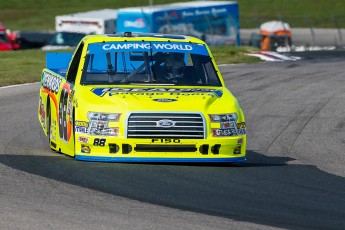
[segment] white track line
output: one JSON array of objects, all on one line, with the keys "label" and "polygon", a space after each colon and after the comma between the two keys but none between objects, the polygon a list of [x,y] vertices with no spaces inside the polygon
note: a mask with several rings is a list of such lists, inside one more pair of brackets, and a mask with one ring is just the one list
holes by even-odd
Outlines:
[{"label": "white track line", "polygon": [[14,85],[4,86],[0,87],[0,91],[2,89],[4,89],[16,87],[24,86],[38,83],[40,82],[35,82],[33,83],[27,83]]}]

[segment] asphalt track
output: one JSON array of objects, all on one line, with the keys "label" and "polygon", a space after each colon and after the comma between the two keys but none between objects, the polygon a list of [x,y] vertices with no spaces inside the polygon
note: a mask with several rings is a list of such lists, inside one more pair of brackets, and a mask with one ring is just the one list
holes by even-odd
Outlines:
[{"label": "asphalt track", "polygon": [[248,162],[243,164],[125,164],[81,162],[57,153],[51,152],[37,120],[38,84],[34,84],[0,89],[0,229],[277,229],[345,229],[345,75],[345,60],[328,59],[319,61],[315,60],[293,62],[248,64],[222,66],[221,70],[228,86],[238,99],[245,112],[248,128]]}]

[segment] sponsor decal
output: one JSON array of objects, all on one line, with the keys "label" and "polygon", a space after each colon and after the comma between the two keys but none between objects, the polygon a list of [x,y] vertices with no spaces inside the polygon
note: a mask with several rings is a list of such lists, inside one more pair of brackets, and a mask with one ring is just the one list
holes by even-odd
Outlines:
[{"label": "sponsor decal", "polygon": [[234,127],[234,122],[230,122],[229,121],[225,122],[222,122],[221,124],[221,128],[229,128]]},{"label": "sponsor decal", "polygon": [[182,13],[182,17],[185,18],[186,17],[190,17],[194,16],[194,12],[183,11]]},{"label": "sponsor decal", "polygon": [[195,89],[191,89],[165,88],[95,88],[91,90],[91,91],[98,96],[102,97],[106,95],[112,96],[124,93],[126,94],[129,93],[133,93],[135,94],[144,92],[147,93],[170,93],[170,95],[173,95],[178,94],[183,96],[196,95],[200,94],[201,93],[209,93],[218,97],[221,97],[223,94],[222,90],[204,89],[199,88]]},{"label": "sponsor decal", "polygon": [[246,133],[246,123],[244,122],[240,123],[238,123],[237,126],[237,131],[239,135],[245,135]]},{"label": "sponsor decal", "polygon": [[57,124],[56,120],[52,120],[51,122],[50,135],[50,139],[52,140],[56,140],[56,130]]},{"label": "sponsor decal", "polygon": [[177,21],[181,17],[185,19],[187,17],[193,17],[198,16],[199,18],[201,17],[210,16],[219,17],[223,15],[228,15],[228,9],[224,7],[214,7],[210,8],[201,10],[199,9],[192,10],[172,11],[169,13],[160,14],[160,15],[156,17],[155,21],[160,24],[164,23],[165,24],[170,21],[171,22]]},{"label": "sponsor decal", "polygon": [[175,126],[176,122],[168,119],[162,119],[164,120],[160,120],[156,122],[158,128],[159,127],[166,128],[170,128],[174,126]]},{"label": "sponsor decal", "polygon": [[210,13],[210,11],[208,10],[196,10],[195,13],[195,15],[198,15],[196,16],[201,15],[209,15]]},{"label": "sponsor decal", "polygon": [[157,99],[153,99],[153,101],[160,102],[173,102],[177,101],[177,99],[163,98],[159,98]]},{"label": "sponsor decal", "polygon": [[212,129],[213,136],[236,136],[238,132],[237,131],[235,128],[229,128],[227,129]]},{"label": "sponsor decal", "polygon": [[87,153],[87,154],[91,153],[91,150],[89,146],[85,144],[81,144],[81,152],[83,153]]},{"label": "sponsor decal", "polygon": [[245,122],[239,123],[237,124],[231,121],[229,122],[222,122],[221,124],[221,128],[219,129],[212,129],[212,132],[213,136],[232,136],[245,135],[246,133],[246,126]]},{"label": "sponsor decal", "polygon": [[125,42],[120,41],[116,42],[105,42],[93,43],[88,45],[88,52],[89,54],[105,52],[113,51],[116,52],[122,52],[126,51],[131,52],[137,52],[135,51],[142,52],[168,52],[185,53],[198,54],[202,55],[209,56],[208,51],[204,44],[196,44],[184,42],[148,42],[150,41],[144,42],[140,41],[136,42]]},{"label": "sponsor decal", "polygon": [[193,46],[192,45],[184,44],[153,44],[154,48],[159,49],[176,50],[188,51],[193,50]]},{"label": "sponsor decal", "polygon": [[82,127],[88,127],[89,126],[89,122],[83,121],[75,121],[75,126]]},{"label": "sponsor decal", "polygon": [[43,87],[44,87],[56,93],[59,91],[60,83],[61,85],[62,80],[61,78],[53,75],[48,72],[43,72],[43,76],[44,75],[42,83]]},{"label": "sponsor decal", "polygon": [[212,8],[211,11],[212,15],[215,17],[222,15],[224,15],[228,13],[228,10],[225,8]]},{"label": "sponsor decal", "polygon": [[88,21],[84,21],[80,20],[76,21],[70,20],[61,20],[61,22],[59,24],[60,27],[65,24],[72,24],[72,25],[76,24],[80,25],[78,24],[87,25],[94,25],[101,26],[98,22]]},{"label": "sponsor decal", "polygon": [[243,143],[243,138],[241,138],[237,140],[237,144],[242,145]]},{"label": "sponsor decal", "polygon": [[145,49],[150,50],[151,46],[149,43],[128,43],[120,44],[122,43],[118,43],[114,44],[107,44],[103,45],[103,49],[106,50],[115,50],[132,49]]},{"label": "sponsor decal", "polygon": [[141,18],[139,18],[134,21],[130,21],[128,20],[124,21],[124,27],[128,27],[141,28],[145,28],[146,26],[146,25],[143,19]]},{"label": "sponsor decal", "polygon": [[88,137],[84,137],[80,136],[79,138],[78,136],[78,141],[82,143],[88,143],[89,139]]},{"label": "sponsor decal", "polygon": [[[112,44],[106,44],[102,46],[103,49],[108,51],[110,50],[114,50],[133,49],[141,49],[148,50],[148,52],[151,48],[151,45],[148,43],[123,43],[125,44],[118,43]],[[168,44],[170,43],[164,44],[165,43],[158,44],[154,43],[153,46],[154,49],[163,50],[172,50],[185,51],[189,51],[193,50],[193,46],[188,44]]]},{"label": "sponsor decal", "polygon": [[244,122],[240,122],[242,123],[237,123],[237,128],[240,129],[242,128],[243,129],[247,128],[246,127],[246,123]]},{"label": "sponsor decal", "polygon": [[88,128],[86,127],[79,126],[75,126],[75,132],[78,133],[88,134],[89,132]]},{"label": "sponsor decal", "polygon": [[45,127],[45,118],[46,116],[43,101],[42,103],[42,99],[40,96],[39,103],[40,106],[39,107],[40,120],[43,126],[44,129]]}]

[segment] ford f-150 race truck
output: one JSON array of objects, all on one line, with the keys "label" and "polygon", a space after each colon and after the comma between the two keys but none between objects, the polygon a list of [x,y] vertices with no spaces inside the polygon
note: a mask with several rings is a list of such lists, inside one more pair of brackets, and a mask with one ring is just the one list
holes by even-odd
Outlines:
[{"label": "ford f-150 race truck", "polygon": [[244,115],[238,102],[226,87],[219,70],[206,43],[196,38],[179,35],[157,34],[147,34],[126,32],[121,34],[103,35],[89,35],[84,37],[73,54],[65,53],[47,53],[47,67],[42,71],[38,110],[38,119],[49,140],[49,144],[52,149],[74,157],[78,160],[115,162],[241,162],[246,160],[246,127]]}]

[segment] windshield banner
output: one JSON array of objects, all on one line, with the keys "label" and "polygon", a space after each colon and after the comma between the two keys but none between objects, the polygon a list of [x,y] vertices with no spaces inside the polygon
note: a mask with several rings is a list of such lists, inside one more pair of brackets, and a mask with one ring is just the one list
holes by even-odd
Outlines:
[{"label": "windshield banner", "polygon": [[166,52],[187,53],[204,55],[208,55],[207,49],[206,49],[205,45],[201,44],[197,44],[181,42],[109,42],[105,43],[95,43],[88,46],[89,53],[90,53],[117,52]]},{"label": "windshield banner", "polygon": [[170,93],[170,95],[178,94],[179,95],[186,96],[193,95],[197,95],[200,93],[210,93],[215,95],[218,97],[222,97],[223,93],[222,90],[216,89],[193,88],[192,89],[188,88],[93,88],[91,91],[98,96],[102,97],[106,95],[110,96],[117,95],[125,93],[126,94],[130,94],[147,93],[147,95],[151,95],[158,94],[162,95],[162,93]]}]

